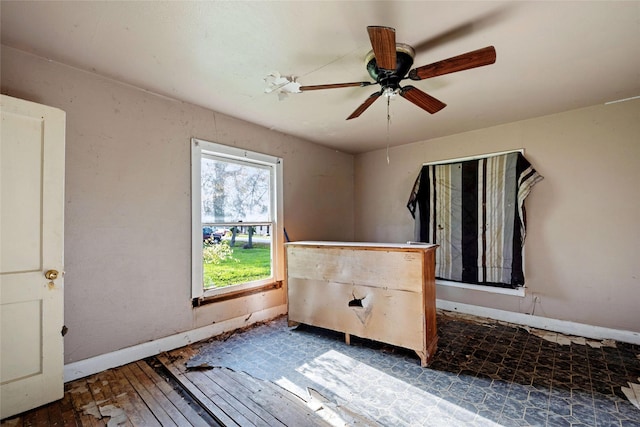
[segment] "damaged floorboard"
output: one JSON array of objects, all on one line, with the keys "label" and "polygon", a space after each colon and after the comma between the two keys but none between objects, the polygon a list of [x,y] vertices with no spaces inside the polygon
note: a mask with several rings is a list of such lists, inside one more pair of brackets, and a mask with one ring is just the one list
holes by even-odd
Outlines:
[{"label": "damaged floorboard", "polygon": [[304,401],[274,384],[253,378],[247,374],[223,368],[197,367],[188,369],[186,363],[195,352],[191,347],[185,347],[149,359],[132,363],[65,384],[65,393],[63,399],[2,421],[2,427],[17,426],[193,426],[323,426],[327,425]]},{"label": "damaged floorboard", "polygon": [[192,348],[186,347],[158,357],[163,366],[200,402],[206,402],[204,406],[209,409],[212,416],[222,420],[225,425],[260,426],[326,426],[327,424],[310,409],[303,400],[272,383],[256,379],[245,373],[235,371],[225,368],[211,368],[207,366],[198,366],[187,368],[187,361],[195,354]]}]

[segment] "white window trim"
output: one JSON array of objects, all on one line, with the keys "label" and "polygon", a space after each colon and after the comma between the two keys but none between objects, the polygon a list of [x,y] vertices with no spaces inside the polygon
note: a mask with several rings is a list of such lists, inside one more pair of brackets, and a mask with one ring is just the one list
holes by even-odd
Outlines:
[{"label": "white window trim", "polygon": [[275,209],[272,237],[272,252],[273,280],[278,281],[284,280],[284,261],[283,194],[282,159],[277,157],[238,148],[223,145],[203,140],[191,138],[191,186],[192,236],[191,256],[192,260],[191,289],[192,299],[200,299],[259,287],[270,281],[257,281],[229,287],[205,291],[203,287],[201,197],[201,160],[203,153],[234,160],[248,160],[270,166],[274,168],[273,180],[272,184],[275,190],[272,194],[275,199],[270,201]]},{"label": "white window trim", "polygon": [[526,286],[521,286],[514,289],[508,288],[495,287],[484,285],[450,281],[442,279],[436,279],[435,281],[436,285],[455,288],[499,294],[515,296],[520,297],[525,297],[526,293]]}]

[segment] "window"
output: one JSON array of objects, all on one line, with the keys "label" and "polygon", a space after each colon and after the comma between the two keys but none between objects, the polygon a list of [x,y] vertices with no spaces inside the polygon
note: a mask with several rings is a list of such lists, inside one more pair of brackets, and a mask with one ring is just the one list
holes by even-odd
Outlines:
[{"label": "window", "polygon": [[534,185],[542,178],[520,152],[509,152],[471,158],[424,164],[416,180],[407,206],[416,221],[416,240],[438,244],[440,247],[436,254],[436,279],[461,283],[515,289],[525,286],[523,255],[526,221],[524,201]]},{"label": "window", "polygon": [[200,140],[194,138],[191,145],[192,149],[192,294],[195,306],[203,301],[229,298],[280,286],[283,273],[282,258],[282,159],[271,156]]}]

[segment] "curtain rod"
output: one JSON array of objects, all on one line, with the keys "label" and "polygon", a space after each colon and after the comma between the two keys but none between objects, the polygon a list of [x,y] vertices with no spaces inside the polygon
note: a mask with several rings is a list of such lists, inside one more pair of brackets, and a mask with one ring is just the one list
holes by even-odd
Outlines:
[{"label": "curtain rod", "polygon": [[519,149],[485,154],[453,159],[435,161],[431,162],[427,162],[422,164],[423,166],[439,164],[457,163],[459,162],[473,160],[481,159],[490,157],[518,152],[524,155],[524,148]]}]

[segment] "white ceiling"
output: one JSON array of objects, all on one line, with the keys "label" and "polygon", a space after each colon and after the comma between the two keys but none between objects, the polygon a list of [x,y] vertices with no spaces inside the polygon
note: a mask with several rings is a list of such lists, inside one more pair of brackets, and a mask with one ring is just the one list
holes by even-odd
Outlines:
[{"label": "white ceiling", "polygon": [[[1,1],[1,43],[159,93],[343,151],[355,153],[432,138],[640,95],[640,1],[607,2],[352,1],[166,2],[34,2]],[[382,98],[355,120],[344,119],[379,86],[336,89],[292,94],[280,102],[276,93],[266,94],[264,78],[273,71],[295,76],[304,85],[370,80],[363,59],[371,48],[366,29],[367,25],[382,25],[396,28],[396,41],[412,45],[417,52],[413,66],[420,66],[493,44],[497,51],[497,62],[492,65],[410,83],[449,105],[432,116],[400,97],[390,102],[391,121],[387,135],[387,102]]]}]

